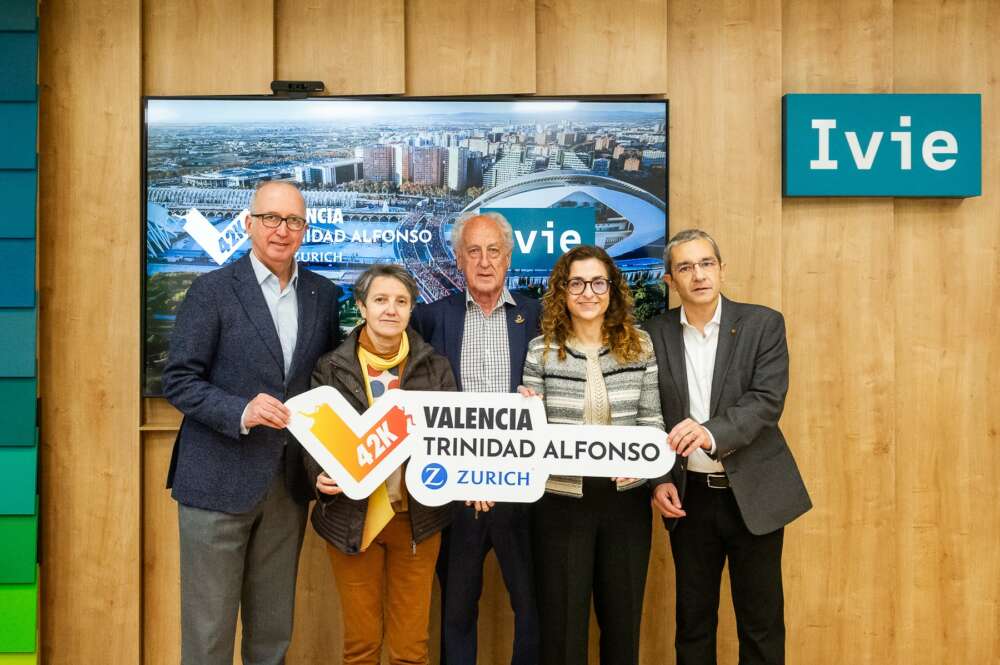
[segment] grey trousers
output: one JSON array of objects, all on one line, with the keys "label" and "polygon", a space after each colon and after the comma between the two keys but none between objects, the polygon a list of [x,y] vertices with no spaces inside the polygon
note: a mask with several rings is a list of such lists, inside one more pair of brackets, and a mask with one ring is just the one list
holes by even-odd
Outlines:
[{"label": "grey trousers", "polygon": [[288,493],[282,472],[273,480],[263,501],[253,510],[244,514],[230,514],[178,504],[180,546],[182,665],[232,665],[237,615],[242,611],[242,662],[246,665],[282,665],[291,640],[296,576],[308,508],[295,502]]}]

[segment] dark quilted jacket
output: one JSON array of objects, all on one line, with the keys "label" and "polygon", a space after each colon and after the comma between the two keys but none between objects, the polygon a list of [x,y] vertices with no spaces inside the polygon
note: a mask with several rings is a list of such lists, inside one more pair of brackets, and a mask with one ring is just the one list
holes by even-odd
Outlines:
[{"label": "dark quilted jacket", "polygon": [[[355,501],[343,495],[323,495],[316,492],[318,498],[310,519],[318,534],[338,549],[348,554],[359,553],[367,506],[367,499]],[[357,350],[358,328],[337,348],[319,358],[312,376],[312,386],[327,385],[334,387],[361,413],[368,408]],[[448,360],[435,352],[414,330],[407,329],[410,350],[399,387],[410,390],[455,391],[456,385]],[[413,542],[418,543],[449,525],[451,514],[451,506],[428,507],[418,503],[410,495],[409,505]],[[316,478],[322,470],[312,457],[305,453],[305,465],[308,476],[314,487]]]}]

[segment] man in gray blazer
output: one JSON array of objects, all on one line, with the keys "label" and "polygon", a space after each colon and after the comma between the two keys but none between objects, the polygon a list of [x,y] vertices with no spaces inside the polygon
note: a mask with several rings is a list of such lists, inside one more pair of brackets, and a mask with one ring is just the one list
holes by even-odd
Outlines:
[{"label": "man in gray blazer", "polygon": [[676,576],[677,665],[710,665],[716,663],[716,640],[721,574],[727,559],[738,630],[740,665],[784,663],[785,635],[781,565],[783,526],[811,508],[810,498],[778,424],[788,386],[788,357],[783,316],[770,308],[731,301],[720,294],[725,268],[716,242],[702,230],[686,230],[675,235],[665,247],[666,283],[678,294],[682,305],[650,321],[646,327],[653,341],[660,372],[660,399],[670,447],[678,453],[677,463],[669,475],[654,480],[654,505],[661,511],[670,534]]},{"label": "man in gray blazer", "polygon": [[253,246],[245,257],[195,279],[179,309],[163,378],[164,394],[184,415],[173,452],[167,485],[178,504],[180,546],[182,665],[232,665],[237,613],[242,610],[242,658],[245,665],[281,665],[291,639],[296,573],[311,491],[305,476],[300,445],[285,430],[290,415],[283,401],[310,388],[310,375],[319,356],[335,346],[339,332],[338,289],[327,280],[296,265],[295,256],[305,234],[306,212],[303,196],[291,182],[267,182],[255,191],[246,225]]}]

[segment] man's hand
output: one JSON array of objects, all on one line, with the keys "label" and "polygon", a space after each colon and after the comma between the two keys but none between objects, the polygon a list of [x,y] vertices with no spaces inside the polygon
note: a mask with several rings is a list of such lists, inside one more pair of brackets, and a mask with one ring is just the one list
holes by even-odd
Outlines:
[{"label": "man's hand", "polygon": [[686,512],[682,508],[678,492],[676,486],[672,483],[667,482],[657,485],[653,492],[652,504],[664,517],[671,518],[678,518],[686,516]]},{"label": "man's hand", "polygon": [[477,516],[479,512],[488,512],[495,505],[495,501],[466,501],[466,506],[474,506],[477,514]]},{"label": "man's hand", "polygon": [[689,417],[676,424],[668,434],[668,445],[680,456],[687,457],[697,449],[711,450],[712,442],[707,429]]},{"label": "man's hand", "polygon": [[329,477],[324,471],[317,476],[316,485],[316,489],[320,492],[327,495],[335,495],[339,494],[343,491],[336,482]]},{"label": "man's hand", "polygon": [[261,392],[249,402],[244,413],[243,425],[248,429],[258,425],[279,429],[284,429],[290,421],[290,412],[284,404],[272,396]]}]

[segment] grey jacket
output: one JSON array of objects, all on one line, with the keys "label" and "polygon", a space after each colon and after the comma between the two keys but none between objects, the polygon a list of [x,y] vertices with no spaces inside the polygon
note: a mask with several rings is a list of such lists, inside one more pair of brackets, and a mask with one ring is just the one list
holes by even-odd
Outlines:
[{"label": "grey jacket", "polygon": [[[703,424],[714,436],[717,448],[716,455],[723,465],[744,521],[751,532],[758,535],[768,533],[782,527],[811,508],[812,504],[794,459],[778,424],[787,391],[789,362],[783,317],[779,312],[762,306],[740,303],[723,298],[722,317],[712,385],[709,420]],[[679,307],[646,322],[645,328],[651,336],[660,368],[659,386],[662,411],[667,431],[689,415],[689,395]],[[680,458],[670,474],[652,482],[675,482],[683,498],[686,478],[684,458]],[[665,520],[669,529],[677,520]]]}]

